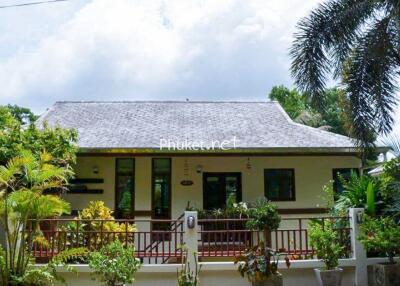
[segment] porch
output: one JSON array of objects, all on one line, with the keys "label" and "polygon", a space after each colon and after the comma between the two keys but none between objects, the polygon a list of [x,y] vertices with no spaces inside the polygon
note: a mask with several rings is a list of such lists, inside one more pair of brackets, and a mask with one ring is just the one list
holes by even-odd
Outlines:
[{"label": "porch", "polygon": [[[283,218],[278,230],[269,232],[265,230],[261,231],[246,228],[247,219],[235,218],[216,218],[197,219],[197,212],[185,212],[185,214],[174,220],[130,219],[103,220],[63,219],[49,219],[41,222],[41,230],[48,243],[44,244],[39,243],[34,244],[33,254],[38,262],[43,262],[65,249],[77,247],[84,247],[91,251],[98,250],[104,245],[118,239],[127,245],[135,245],[135,256],[140,258],[144,264],[173,264],[180,263],[183,254],[182,245],[189,245],[197,254],[200,262],[233,261],[234,257],[242,254],[245,249],[257,245],[263,240],[270,248],[283,253],[291,260],[309,260],[316,259],[314,249],[309,245],[308,224],[311,220],[319,221],[324,225],[328,220],[334,222],[340,235],[340,241],[347,248],[342,258],[348,258],[352,256],[351,243],[350,239],[351,235],[349,217],[300,217]],[[35,229],[35,221],[31,221],[26,231],[28,239]],[[110,230],[110,223],[124,225],[123,230]],[[190,215],[196,219],[192,229],[185,220]],[[164,226],[156,229],[153,225]]]},{"label": "porch", "polygon": [[223,208],[229,200],[251,202],[265,195],[277,205],[281,214],[297,217],[306,217],[323,214],[324,210],[321,204],[322,187],[336,177],[334,172],[358,169],[361,161],[353,155],[331,155],[327,156],[309,155],[291,155],[239,154],[233,155],[215,154],[211,155],[169,154],[151,156],[144,154],[84,154],[79,154],[75,168],[76,178],[68,193],[62,196],[71,203],[72,209],[76,212],[86,207],[90,201],[100,200],[105,202],[108,207],[114,210],[114,216],[121,219],[150,220],[177,220],[190,202],[190,206],[200,210],[209,210]]}]

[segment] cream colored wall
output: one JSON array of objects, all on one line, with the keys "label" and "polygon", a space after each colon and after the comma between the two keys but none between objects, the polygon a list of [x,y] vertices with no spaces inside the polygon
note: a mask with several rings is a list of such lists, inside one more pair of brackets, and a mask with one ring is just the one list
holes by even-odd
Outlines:
[{"label": "cream colored wall", "polygon": [[[196,172],[197,166],[202,166],[203,172],[242,172],[242,201],[252,201],[264,195],[264,168],[295,168],[295,175],[296,201],[290,202],[275,202],[281,208],[313,208],[322,207],[320,198],[322,186],[332,180],[332,168],[360,168],[360,161],[357,157],[345,156],[305,156],[285,157],[281,156],[265,157],[250,157],[251,170],[247,169],[247,157],[197,157],[172,157],[172,213],[174,218],[181,214],[190,200],[197,207],[201,208],[203,203],[202,194],[202,175]],[[104,178],[104,184],[88,185],[89,188],[103,188],[105,193],[101,195],[75,194],[64,195],[72,204],[72,209],[82,209],[91,200],[104,200],[109,207],[114,208],[115,157],[78,157],[76,172],[78,178]],[[151,157],[135,157],[135,206],[136,210],[151,210]],[[190,179],[195,183],[191,186],[183,186],[179,183],[184,179]],[[184,168],[186,158],[189,169],[188,178],[184,178]],[[93,174],[93,166],[98,166],[99,174]]]}]

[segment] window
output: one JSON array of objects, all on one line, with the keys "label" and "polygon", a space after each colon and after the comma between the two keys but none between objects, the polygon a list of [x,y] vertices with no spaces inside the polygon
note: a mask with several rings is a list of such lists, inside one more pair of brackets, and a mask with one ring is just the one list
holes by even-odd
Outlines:
[{"label": "window", "polygon": [[343,192],[344,190],[343,186],[339,178],[340,177],[342,177],[345,181],[349,180],[350,176],[351,176],[351,172],[355,172],[358,176],[359,174],[359,169],[355,168],[341,168],[337,169],[333,169],[333,175],[332,173],[333,181],[333,189],[335,194],[339,194]]},{"label": "window", "polygon": [[208,210],[212,210],[226,207],[230,203],[236,203],[241,201],[241,173],[203,173],[203,209]]},{"label": "window", "polygon": [[134,172],[135,162],[133,158],[116,158],[116,184],[115,182],[116,189],[116,199],[115,214],[117,218],[132,218],[134,210]]},{"label": "window", "polygon": [[166,219],[170,218],[171,202],[171,160],[168,158],[154,158],[152,166],[152,190],[153,212],[153,218]]},{"label": "window", "polygon": [[264,169],[265,197],[272,201],[295,201],[295,180],[294,169]]}]

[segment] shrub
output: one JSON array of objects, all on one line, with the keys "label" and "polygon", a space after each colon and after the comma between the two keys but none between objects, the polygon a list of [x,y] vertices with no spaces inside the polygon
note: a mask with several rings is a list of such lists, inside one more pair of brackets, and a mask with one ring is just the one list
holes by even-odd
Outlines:
[{"label": "shrub", "polygon": [[277,206],[272,204],[266,199],[259,199],[249,210],[248,215],[250,219],[246,224],[246,228],[253,230],[275,230],[279,228],[280,223],[281,219],[277,211]]},{"label": "shrub", "polygon": [[[365,208],[369,214],[373,214],[375,211],[375,195],[377,195],[380,188],[380,182],[375,178],[367,175],[359,176],[353,171],[348,181],[344,180],[341,176],[339,178],[344,187],[344,191],[337,195],[337,199],[334,207],[334,211],[339,214],[346,214],[349,207],[350,208]],[[366,201],[368,197],[370,200]]]},{"label": "shrub", "polygon": [[91,253],[89,257],[89,267],[94,270],[93,278],[98,280],[108,286],[114,286],[124,284],[133,283],[134,279],[134,275],[140,267],[141,263],[139,259],[135,258],[134,253],[135,252],[134,248],[129,246],[125,248],[120,241],[116,240],[110,244],[103,246],[99,251]]},{"label": "shrub", "polygon": [[[78,226],[77,222],[69,222],[66,226],[62,226],[62,230],[66,232],[71,241],[76,241],[77,226],[79,229],[79,241],[80,245],[88,246],[89,235],[84,236],[83,234],[90,232],[90,246],[91,250],[95,249],[99,246],[101,246],[101,240],[108,242],[109,239],[118,239],[126,243],[133,244],[133,236],[128,235],[127,237],[126,233],[132,233],[136,231],[136,228],[134,224],[126,223],[119,223],[114,220],[111,209],[108,208],[103,201],[90,201],[88,207],[80,212],[77,219],[82,220]],[[117,233],[116,237],[104,235],[106,233]],[[103,221],[90,221],[92,220],[105,220]],[[100,232],[104,234],[101,238]]]},{"label": "shrub", "polygon": [[368,216],[364,216],[364,221],[360,227],[361,235],[360,233],[359,239],[364,246],[368,250],[372,250],[376,251],[383,252],[388,256],[390,263],[394,263],[394,258],[396,254],[400,253],[400,227],[393,219],[388,217],[380,218],[372,218]]},{"label": "shrub", "polygon": [[339,236],[335,228],[334,223],[330,221],[326,221],[323,223],[320,221],[311,221],[309,225],[310,226],[309,233],[311,247],[315,249],[317,258],[322,260],[325,264],[327,270],[335,269],[338,265],[338,261],[340,257],[344,254],[344,246],[341,246]]},{"label": "shrub", "polygon": [[194,270],[192,270],[191,266],[188,259],[187,260],[188,255],[188,251],[187,248],[183,248],[184,252],[182,259],[181,269],[177,271],[177,275],[178,283],[179,286],[198,286],[199,284],[199,275],[201,271],[201,265],[200,267],[198,263],[197,254],[196,253],[192,254],[194,255],[195,265]]}]

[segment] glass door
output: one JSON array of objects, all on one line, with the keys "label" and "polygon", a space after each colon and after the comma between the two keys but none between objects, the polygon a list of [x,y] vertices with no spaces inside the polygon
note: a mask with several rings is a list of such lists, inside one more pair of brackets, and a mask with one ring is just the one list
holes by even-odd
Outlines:
[{"label": "glass door", "polygon": [[[152,218],[157,220],[166,219],[171,219],[171,160],[168,158],[154,158],[152,162]],[[166,230],[170,229],[170,223],[157,222],[152,224],[152,230]],[[154,235],[152,239],[162,239]]]},{"label": "glass door", "polygon": [[242,198],[241,189],[241,173],[203,173],[203,209],[208,210],[219,209],[224,208],[231,203],[235,203],[240,202]]},{"label": "glass door", "polygon": [[116,158],[115,195],[115,209],[114,213],[115,217],[120,219],[125,218],[129,219],[134,217],[134,159],[132,158]]}]

